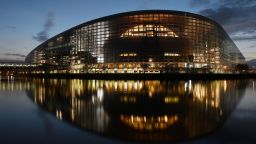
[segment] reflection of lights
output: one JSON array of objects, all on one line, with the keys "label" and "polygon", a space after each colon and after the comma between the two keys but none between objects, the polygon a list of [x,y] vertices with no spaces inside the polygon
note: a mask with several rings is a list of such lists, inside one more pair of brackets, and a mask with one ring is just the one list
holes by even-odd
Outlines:
[{"label": "reflection of lights", "polygon": [[71,120],[74,121],[75,117],[75,113],[73,108],[71,111]]},{"label": "reflection of lights", "polygon": [[40,86],[38,92],[38,96],[40,98],[38,98],[41,105],[44,101],[45,91],[45,88],[42,86]]},{"label": "reflection of lights", "polygon": [[114,83],[114,88],[116,91],[118,86],[116,80]]},{"label": "reflection of lights", "polygon": [[56,110],[56,117],[58,120],[62,120],[62,114],[61,110]]},{"label": "reflection of lights", "polygon": [[96,96],[92,95],[92,102],[94,105],[95,101],[95,97]]},{"label": "reflection of lights", "polygon": [[168,121],[168,118],[165,114],[164,119],[164,120],[167,124]]},{"label": "reflection of lights", "polygon": [[128,81],[128,91],[132,91],[132,90],[134,86],[134,82],[130,81]]},{"label": "reflection of lights", "polygon": [[103,90],[102,88],[98,88],[97,92],[97,96],[100,102],[102,102],[103,98],[104,95]]},{"label": "reflection of lights", "polygon": [[71,80],[71,96],[74,97],[77,95],[75,94],[80,95],[81,95],[81,94],[83,90],[83,84],[82,80],[80,80],[74,79],[76,80]]},{"label": "reflection of lights", "polygon": [[188,87],[189,93],[192,89],[192,81],[190,79],[187,83],[186,81],[184,87],[186,93]]},{"label": "reflection of lights", "polygon": [[205,101],[203,100],[207,97],[206,94],[206,90],[207,92],[206,88],[207,87],[205,87],[200,84],[195,84],[193,92],[193,96],[194,94],[195,98],[198,98],[196,99],[202,102]]},{"label": "reflection of lights", "polygon": [[214,107],[215,107],[215,102],[213,101],[211,101],[211,106]]},{"label": "reflection of lights", "polygon": [[103,107],[101,106],[100,106],[96,108],[96,118],[97,126],[98,130],[103,131],[104,129],[105,123],[108,123],[109,119],[108,120],[108,116],[105,112]]},{"label": "reflection of lights", "polygon": [[[69,112],[71,119],[75,118],[75,120],[78,119],[79,112],[85,103],[89,102],[90,104],[94,104],[94,106],[98,106],[102,104],[101,101],[105,99],[106,95],[111,96],[114,92],[118,99],[122,104],[127,103],[136,103],[139,99],[141,95],[144,96],[148,94],[156,97],[160,95],[162,97],[159,97],[162,103],[171,104],[175,104],[183,101],[182,95],[189,95],[189,98],[193,98],[193,102],[203,107],[203,109],[209,108],[207,110],[218,108],[219,111],[223,105],[220,105],[223,100],[223,97],[225,89],[229,91],[231,90],[230,84],[233,84],[228,81],[221,81],[201,82],[199,81],[195,82],[190,80],[185,82],[185,86],[187,90],[191,89],[191,94],[189,91],[189,94],[184,92],[184,80],[174,85],[173,83],[169,82],[149,81],[129,81],[131,80],[123,81],[95,81],[89,80],[86,86],[87,82],[79,80],[63,81],[60,83],[59,79],[56,85],[53,85],[54,81],[51,80],[49,92],[44,86],[38,85],[36,90],[32,91],[35,96],[34,100],[38,103],[47,102],[50,97],[46,97],[46,94],[49,95],[59,94],[57,90],[58,86],[66,88],[66,85],[74,85],[68,87],[72,87],[75,89],[67,89],[63,95],[63,96],[72,98],[72,92],[75,91],[75,98],[77,98],[74,103],[74,105],[72,101],[72,108]],[[146,117],[138,118],[133,117],[131,121],[144,121],[148,122],[150,118]],[[8,90],[12,86],[17,87],[9,82],[9,85],[0,85],[3,89],[5,86]],[[86,91],[88,95],[92,96],[89,101],[83,99],[82,96],[85,96]],[[63,117],[61,111],[56,112],[56,116]],[[84,89],[79,96],[78,89]],[[48,85],[48,81],[46,78],[45,85]],[[25,87],[34,86],[31,84]],[[164,121],[166,122],[167,118],[165,116]],[[251,86],[255,87],[254,82]],[[95,89],[91,88],[93,84]],[[81,87],[77,89],[75,86]],[[124,92],[126,86],[127,91]],[[117,91],[114,91],[114,87]],[[236,93],[233,95],[237,95]]]},{"label": "reflection of lights", "polygon": [[96,88],[95,80],[92,80],[92,90],[95,90]]},{"label": "reflection of lights", "polygon": [[227,88],[227,82],[228,81],[224,80],[224,92],[226,92]]},{"label": "reflection of lights", "polygon": [[153,83],[149,84],[148,88],[149,86],[149,90],[148,94],[150,98],[152,97],[155,92],[155,86],[158,84],[156,83]]},{"label": "reflection of lights", "polygon": [[150,90],[148,94],[150,98],[153,96],[152,92]]},{"label": "reflection of lights", "polygon": [[126,92],[127,88],[127,82],[124,82],[124,89]]},{"label": "reflection of lights", "polygon": [[37,97],[35,95],[34,100],[35,104],[37,104]]},{"label": "reflection of lights", "polygon": [[179,101],[179,97],[165,97],[164,100],[165,103],[178,103]]},{"label": "reflection of lights", "polygon": [[128,103],[128,102],[131,103],[135,103],[137,99],[136,98],[135,96],[121,96],[120,99],[121,102]]},{"label": "reflection of lights", "polygon": [[171,116],[166,115],[154,117],[152,116],[143,116],[125,115],[121,115],[120,118],[121,121],[126,124],[135,129],[140,130],[147,130],[145,131],[158,130],[165,129],[171,126],[178,121],[178,117],[177,115]]},{"label": "reflection of lights", "polygon": [[253,80],[253,94],[254,92],[254,86],[255,88],[254,84],[255,85]]},{"label": "reflection of lights", "polygon": [[143,85],[143,83],[141,82],[139,82],[139,89],[142,89]]},{"label": "reflection of lights", "polygon": [[191,91],[192,87],[192,82],[193,81],[189,80],[189,91]]},{"label": "reflection of lights", "polygon": [[138,88],[138,83],[136,81],[134,84],[134,89],[137,90]]},{"label": "reflection of lights", "polygon": [[210,88],[209,88],[205,85],[198,83],[195,84],[193,90],[194,100],[197,100],[205,104],[206,108],[207,108],[208,105],[214,108],[219,108],[220,106],[220,94],[223,89],[224,92],[225,86],[220,84],[222,83],[219,81],[217,82],[215,82],[210,85]]}]

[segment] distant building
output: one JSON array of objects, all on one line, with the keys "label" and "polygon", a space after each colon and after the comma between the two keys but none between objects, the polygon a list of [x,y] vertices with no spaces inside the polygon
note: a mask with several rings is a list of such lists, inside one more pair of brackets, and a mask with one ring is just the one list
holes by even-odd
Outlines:
[{"label": "distant building", "polygon": [[63,73],[161,73],[172,72],[187,73],[191,72],[202,73],[220,73],[232,71],[236,65],[245,62],[245,58],[221,26],[214,21],[205,17],[195,14],[177,11],[159,10],[145,10],[143,11],[136,11],[117,14],[100,18],[78,25],[53,37],[41,44],[28,54],[26,58],[26,62],[48,67],[49,72]]}]

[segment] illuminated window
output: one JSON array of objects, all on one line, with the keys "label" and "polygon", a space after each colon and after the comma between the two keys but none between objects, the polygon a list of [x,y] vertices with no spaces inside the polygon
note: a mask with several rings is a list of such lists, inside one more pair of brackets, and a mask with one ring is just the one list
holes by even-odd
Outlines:
[{"label": "illuminated window", "polygon": [[169,28],[165,27],[161,25],[153,25],[147,24],[149,25],[138,25],[131,28],[124,32],[121,36],[122,37],[144,37],[142,36],[152,37],[156,35],[156,36],[169,37],[178,37],[178,35]]},{"label": "illuminated window", "polygon": [[135,53],[123,53],[119,55],[122,57],[129,57],[127,56],[132,57],[137,56],[137,54]]},{"label": "illuminated window", "polygon": [[171,56],[169,57],[174,56],[180,56],[180,54],[176,53],[164,53],[164,56]]}]

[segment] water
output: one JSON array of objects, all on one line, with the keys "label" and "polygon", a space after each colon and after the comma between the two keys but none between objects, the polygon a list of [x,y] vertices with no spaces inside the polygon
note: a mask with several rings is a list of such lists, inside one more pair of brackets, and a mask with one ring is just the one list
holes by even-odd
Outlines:
[{"label": "water", "polygon": [[177,142],[186,143],[255,143],[256,139],[254,135],[256,131],[256,97],[255,93],[256,89],[256,80],[224,80],[202,81],[160,81],[156,80],[140,81],[107,80],[51,79],[20,79],[10,78],[0,80],[0,143],[133,143],[158,142],[173,143]]}]

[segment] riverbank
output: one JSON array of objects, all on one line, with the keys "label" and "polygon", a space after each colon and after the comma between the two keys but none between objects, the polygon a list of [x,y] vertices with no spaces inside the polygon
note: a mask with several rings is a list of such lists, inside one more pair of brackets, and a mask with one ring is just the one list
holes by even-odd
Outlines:
[{"label": "riverbank", "polygon": [[27,74],[17,75],[13,77],[32,78],[47,78],[66,79],[93,79],[112,80],[174,80],[172,79],[181,80],[204,80],[223,79],[245,79],[256,78],[256,74],[183,74],[174,73],[170,74]]}]

